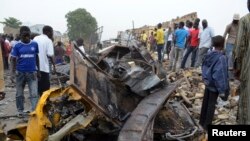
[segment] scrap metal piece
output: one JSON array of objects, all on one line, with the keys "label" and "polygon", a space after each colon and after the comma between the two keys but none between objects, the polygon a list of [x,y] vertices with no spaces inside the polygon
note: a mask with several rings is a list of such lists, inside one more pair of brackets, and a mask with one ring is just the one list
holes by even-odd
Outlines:
[{"label": "scrap metal piece", "polygon": [[130,117],[124,125],[122,129],[119,134],[118,141],[143,141],[146,135],[148,140],[150,138],[148,137],[153,137],[153,132],[148,132],[147,130],[152,124],[154,118],[166,100],[172,93],[180,82],[178,81],[177,83],[171,84],[155,93],[148,96],[144,99],[143,99],[132,113]]},{"label": "scrap metal piece", "polygon": [[151,88],[152,88],[161,82],[159,77],[156,75],[146,71],[139,67],[135,67],[130,69],[132,70],[129,72],[128,73],[125,78],[123,78],[124,83],[130,87],[133,92],[142,96],[147,96],[143,93],[145,93],[145,91],[150,89]]},{"label": "scrap metal piece", "polygon": [[[97,60],[95,60],[90,57],[82,52],[75,45],[75,50],[72,57],[70,75],[70,81],[73,86],[78,89],[80,94],[89,101],[96,107],[102,111],[106,116],[115,121],[119,121],[124,120],[123,116],[124,117],[133,111],[141,100],[150,93],[151,89],[154,89],[158,84],[162,82],[156,73],[154,65],[155,62],[147,52],[146,50],[134,48],[135,47],[114,46],[102,51],[99,56]],[[134,67],[141,68],[140,71],[133,71],[135,70],[130,64],[131,61],[134,61]],[[93,64],[89,67],[88,63]],[[77,50],[80,54],[75,51]]]},{"label": "scrap metal piece", "polygon": [[46,139],[49,135],[49,129],[50,129],[54,126],[53,123],[54,121],[50,119],[48,114],[46,110],[46,104],[50,101],[54,101],[58,100],[58,98],[64,95],[67,95],[68,99],[68,100],[77,101],[81,101],[83,105],[85,113],[86,112],[87,113],[92,109],[88,102],[84,101],[76,90],[71,87],[68,87],[62,90],[62,89],[53,88],[43,93],[42,97],[40,99],[34,112],[32,112],[29,120],[28,123],[26,134],[26,140],[29,141],[42,141]]},{"label": "scrap metal piece", "polygon": [[78,115],[61,128],[59,131],[54,134],[49,136],[48,139],[48,141],[59,141],[65,136],[77,130],[87,127],[90,123],[95,117],[95,115],[96,115],[94,111],[91,111],[87,113],[87,116],[85,116],[81,114]]},{"label": "scrap metal piece", "polygon": [[165,139],[170,140],[178,140],[185,139],[194,135],[197,131],[199,127],[196,123],[192,118],[190,114],[186,108],[184,104],[174,100],[170,100],[172,101],[168,101],[156,117],[156,124],[154,125],[154,129],[155,133],[164,134],[165,134]]}]

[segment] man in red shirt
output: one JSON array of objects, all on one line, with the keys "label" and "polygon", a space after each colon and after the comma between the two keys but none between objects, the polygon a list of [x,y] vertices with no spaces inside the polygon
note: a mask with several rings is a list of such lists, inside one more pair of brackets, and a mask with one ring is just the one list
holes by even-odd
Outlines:
[{"label": "man in red shirt", "polygon": [[185,66],[187,59],[190,54],[191,53],[192,53],[191,62],[191,67],[194,67],[196,58],[197,51],[199,44],[199,32],[198,23],[196,23],[198,22],[194,23],[194,29],[190,30],[190,34],[188,42],[189,40],[190,42],[185,55],[184,56],[182,61],[181,66],[182,69],[186,67]]},{"label": "man in red shirt", "polygon": [[70,56],[72,52],[72,48],[71,41],[69,41],[69,43],[66,48],[65,56],[65,60],[68,64],[70,61]]}]

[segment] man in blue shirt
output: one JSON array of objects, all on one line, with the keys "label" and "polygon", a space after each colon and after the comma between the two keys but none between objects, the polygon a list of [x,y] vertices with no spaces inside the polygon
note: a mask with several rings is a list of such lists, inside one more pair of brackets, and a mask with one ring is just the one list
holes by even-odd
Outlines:
[{"label": "man in blue shirt", "polygon": [[180,66],[183,56],[183,52],[184,52],[185,45],[187,38],[189,35],[188,31],[184,29],[184,22],[180,22],[179,25],[179,29],[176,30],[174,35],[175,51],[174,58],[174,62],[173,71],[177,71],[175,70],[180,68]]},{"label": "man in blue shirt", "polygon": [[[16,44],[13,49],[11,53],[13,63],[12,72],[15,72],[15,67],[16,69],[16,105],[18,112],[18,116],[23,116],[24,114],[24,88],[26,84],[27,82],[28,84],[29,90],[32,109],[31,108],[32,112],[35,108],[38,100],[37,83],[37,77],[40,74],[38,52],[39,54],[38,45],[36,42],[30,40],[30,33],[31,35],[30,29],[26,26],[21,26],[20,31],[21,41]],[[38,69],[38,74],[37,71],[37,67]]]}]

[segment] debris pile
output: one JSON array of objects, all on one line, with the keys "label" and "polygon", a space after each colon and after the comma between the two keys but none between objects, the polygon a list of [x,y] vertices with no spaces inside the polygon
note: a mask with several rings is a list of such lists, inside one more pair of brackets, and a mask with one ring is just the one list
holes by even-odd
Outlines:
[{"label": "debris pile", "polygon": [[[193,118],[198,122],[200,114],[202,103],[205,87],[204,83],[203,83],[201,75],[201,71],[198,69],[189,69],[187,70],[182,70],[176,73],[175,72],[171,73],[167,76],[168,80],[168,81],[173,82],[179,79],[180,77],[183,80],[181,84],[176,91],[175,98],[183,102],[189,110]],[[219,98],[218,97],[216,108],[213,124],[217,125],[218,124],[224,124],[229,125],[236,124],[236,118],[238,103],[239,97],[236,92],[239,85],[239,81],[235,80],[236,81],[230,82],[230,96],[229,96],[227,101],[224,101]]]},{"label": "debris pile", "polygon": [[[89,140],[93,141],[107,138],[111,141],[121,141],[130,140],[137,141],[146,140],[150,141],[157,140],[196,140],[203,132],[198,124],[205,86],[202,80],[201,71],[197,69],[188,69],[177,72],[171,72],[167,75],[165,70],[167,62],[162,65],[158,64],[149,53],[143,48],[119,46],[113,46],[99,52],[99,56],[88,56],[74,52],[72,59],[71,65],[58,66],[57,75],[52,75],[51,80],[52,84],[60,85],[60,88],[55,89],[53,88],[45,92],[38,103],[36,111],[32,113],[28,124],[25,128],[26,134],[22,134],[22,138],[45,140]],[[229,100],[225,102],[219,99],[215,113],[214,124],[236,124],[236,117],[238,98],[236,90],[239,84],[237,81],[231,82],[231,96],[229,96]],[[10,101],[13,105],[15,100],[13,96],[8,95],[6,99],[0,102],[5,107],[10,104],[3,103]],[[15,88],[11,85],[7,84],[7,90],[11,90],[14,96]],[[0,123],[0,136],[9,134],[3,134],[1,127],[6,125]],[[69,85],[65,83],[70,81]],[[2,128],[6,131],[6,127]],[[26,88],[25,93],[28,93]],[[12,108],[13,111],[17,110]]]}]

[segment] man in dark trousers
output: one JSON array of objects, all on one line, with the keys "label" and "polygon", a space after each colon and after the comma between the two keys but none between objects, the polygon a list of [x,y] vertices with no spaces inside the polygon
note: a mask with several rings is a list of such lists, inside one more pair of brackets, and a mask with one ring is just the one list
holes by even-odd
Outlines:
[{"label": "man in dark trousers", "polygon": [[49,58],[52,63],[53,67],[53,71],[55,71],[55,65],[53,57],[54,57],[54,49],[52,39],[53,41],[53,28],[49,26],[44,26],[43,29],[43,34],[40,35],[35,37],[34,40],[35,41],[38,43],[39,51],[39,59],[41,75],[41,79],[39,79],[38,84],[38,92],[40,96],[44,93],[43,92],[49,89],[50,89],[50,69]]},{"label": "man in dark trousers", "polygon": [[199,44],[199,29],[198,25],[199,26],[197,22],[195,23],[194,24],[194,29],[190,30],[189,37],[190,43],[184,56],[181,64],[181,68],[185,68],[185,66],[187,59],[190,54],[191,53],[192,53],[191,62],[191,67],[194,67],[195,65],[195,64],[197,53],[198,48]]},{"label": "man in dark trousers", "polygon": [[160,22],[157,26],[156,37],[157,48],[158,58],[158,62],[161,63],[162,61],[162,50],[164,46],[164,32],[162,28],[162,24]]},{"label": "man in dark trousers", "polygon": [[200,124],[206,131],[208,127],[208,125],[212,124],[213,119],[215,110],[215,105],[217,101],[218,96],[220,96],[223,100],[227,100],[227,96],[229,95],[229,90],[228,71],[227,59],[225,55],[223,53],[224,43],[225,39],[221,36],[216,36],[212,38],[212,45],[213,45],[215,49],[206,55],[205,56],[204,61],[202,65],[202,77],[205,84],[205,89],[202,106],[201,111],[200,120]]}]

